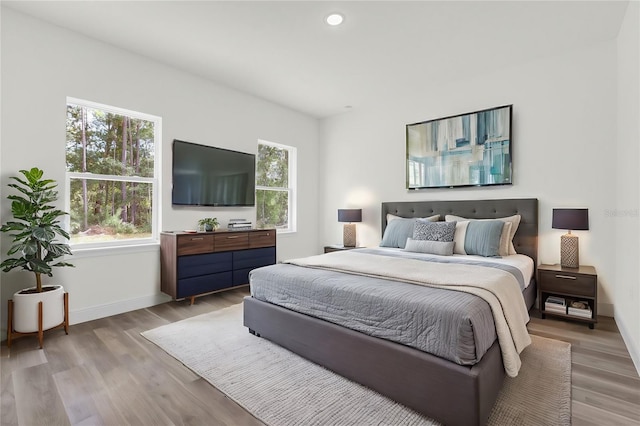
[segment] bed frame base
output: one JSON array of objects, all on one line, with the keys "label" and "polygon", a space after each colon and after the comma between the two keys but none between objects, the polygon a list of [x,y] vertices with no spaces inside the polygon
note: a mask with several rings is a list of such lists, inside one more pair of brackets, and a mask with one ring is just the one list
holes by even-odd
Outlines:
[{"label": "bed frame base", "polygon": [[406,346],[363,334],[308,315],[302,314],[247,296],[244,300],[244,324],[252,334],[263,337],[349,379],[364,385],[394,400],[447,425],[485,425],[502,385],[505,374],[499,345],[496,341],[483,357],[479,363],[473,366],[462,366]]}]

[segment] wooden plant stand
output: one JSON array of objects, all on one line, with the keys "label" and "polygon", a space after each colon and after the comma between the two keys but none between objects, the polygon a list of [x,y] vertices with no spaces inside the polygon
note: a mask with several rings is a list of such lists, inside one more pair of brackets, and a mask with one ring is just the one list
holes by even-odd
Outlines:
[{"label": "wooden plant stand", "polygon": [[7,347],[11,347],[12,339],[25,336],[36,335],[38,336],[39,344],[41,350],[43,346],[44,331],[52,330],[64,327],[66,335],[68,335],[69,322],[68,305],[68,293],[64,292],[64,319],[62,323],[43,331],[43,303],[41,300],[38,304],[38,331],[32,332],[25,332],[27,333],[13,331],[13,299],[8,300],[8,314],[7,337]]}]

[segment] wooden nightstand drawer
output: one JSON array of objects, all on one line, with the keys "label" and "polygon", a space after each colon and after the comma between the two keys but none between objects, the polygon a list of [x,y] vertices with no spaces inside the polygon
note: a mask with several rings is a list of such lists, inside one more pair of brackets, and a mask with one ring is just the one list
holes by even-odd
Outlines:
[{"label": "wooden nightstand drawer", "polygon": [[177,256],[196,254],[209,253],[213,251],[213,235],[202,235],[197,234],[193,235],[181,235],[177,237]]},{"label": "wooden nightstand drawer", "polygon": [[228,232],[221,234],[215,235],[214,251],[240,250],[249,248],[249,232]]},{"label": "wooden nightstand drawer", "polygon": [[595,297],[596,293],[596,281],[595,277],[561,272],[540,271],[539,284],[542,291],[546,291],[569,294],[577,296]]}]

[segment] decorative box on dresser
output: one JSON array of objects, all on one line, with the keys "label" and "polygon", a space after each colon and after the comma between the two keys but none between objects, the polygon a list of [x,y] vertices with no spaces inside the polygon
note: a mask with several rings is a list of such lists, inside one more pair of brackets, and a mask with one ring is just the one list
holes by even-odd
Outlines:
[{"label": "decorative box on dresser", "polygon": [[[543,319],[548,315],[589,323],[589,329],[593,329],[597,319],[597,276],[596,269],[592,266],[580,265],[579,268],[568,268],[557,265],[543,265],[538,266],[538,298],[540,305],[540,309]],[[564,313],[549,310],[545,308],[545,302],[549,296],[559,297],[565,299],[568,308],[572,302],[586,302],[591,310],[591,317],[586,317],[570,314],[568,310]]]},{"label": "decorative box on dresser", "polygon": [[162,232],[160,240],[161,244],[161,291],[176,299],[189,298],[192,305],[196,296],[229,289],[249,284],[249,271],[256,268],[276,263],[276,229],[235,231],[223,230],[199,233],[177,232]]}]

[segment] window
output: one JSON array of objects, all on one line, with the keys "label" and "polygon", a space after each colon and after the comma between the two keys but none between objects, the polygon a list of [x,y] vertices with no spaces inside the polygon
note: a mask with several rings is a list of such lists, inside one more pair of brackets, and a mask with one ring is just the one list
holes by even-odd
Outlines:
[{"label": "window", "polygon": [[256,170],[256,204],[257,228],[275,228],[280,232],[295,232],[295,204],[296,168],[296,148],[279,144],[263,141],[258,141],[258,152]]},{"label": "window", "polygon": [[70,214],[70,244],[88,248],[157,241],[159,193],[158,177],[160,168],[159,154],[161,118],[154,116],[71,98],[67,98],[66,143],[66,160],[67,210]]}]

